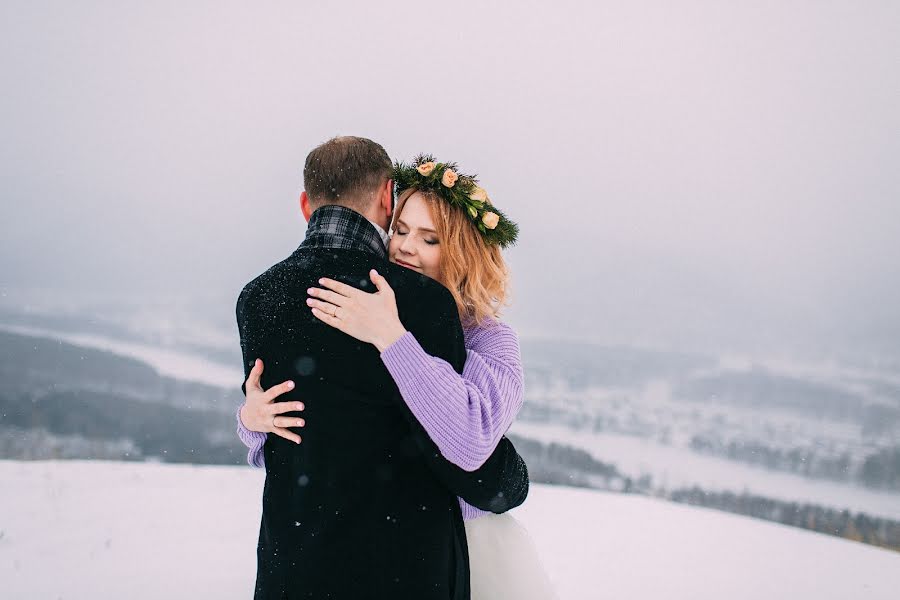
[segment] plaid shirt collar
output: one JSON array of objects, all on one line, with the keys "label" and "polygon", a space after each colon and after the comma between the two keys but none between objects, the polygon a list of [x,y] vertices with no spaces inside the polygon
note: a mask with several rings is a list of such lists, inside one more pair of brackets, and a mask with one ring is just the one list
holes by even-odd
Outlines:
[{"label": "plaid shirt collar", "polygon": [[315,210],[310,217],[305,239],[299,246],[303,248],[334,248],[356,250],[373,253],[387,260],[386,241],[386,233],[379,227],[352,209],[336,205],[325,205]]}]

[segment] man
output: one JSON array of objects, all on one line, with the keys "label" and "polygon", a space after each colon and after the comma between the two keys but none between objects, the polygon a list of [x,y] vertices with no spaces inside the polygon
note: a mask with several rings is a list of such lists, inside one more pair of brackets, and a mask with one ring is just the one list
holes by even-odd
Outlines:
[{"label": "man", "polygon": [[381,146],[365,138],[341,137],[322,144],[307,156],[301,205],[309,225],[305,240],[294,253],[245,286],[236,307],[246,376],[258,357],[264,360],[263,388],[288,380],[296,381],[294,389],[278,397],[279,402],[303,402],[305,426],[301,445],[270,433],[264,448],[267,473],[259,541],[256,599],[330,598],[469,599],[469,571],[465,532],[457,496],[477,507],[499,513],[521,504],[528,492],[527,469],[506,438],[478,471],[466,472],[445,460],[407,408],[376,349],[318,321],[306,307],[306,290],[326,276],[372,292],[369,269],[377,269],[394,289],[401,319],[428,353],[445,359],[461,374],[466,355],[456,306],[448,290],[433,280],[387,261],[386,243],[393,202],[390,160]]}]

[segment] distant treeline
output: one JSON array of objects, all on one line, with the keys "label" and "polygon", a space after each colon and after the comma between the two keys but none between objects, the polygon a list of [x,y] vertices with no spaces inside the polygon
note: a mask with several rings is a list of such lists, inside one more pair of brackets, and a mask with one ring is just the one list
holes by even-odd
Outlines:
[{"label": "distant treeline", "polygon": [[867,456],[860,465],[854,465],[850,455],[845,452],[836,457],[821,457],[811,448],[774,448],[755,442],[731,440],[727,442],[705,435],[693,435],[690,442],[690,448],[695,451],[746,463],[814,478],[828,479],[843,482],[855,482],[871,488],[893,490],[900,490],[900,446],[882,449]]},{"label": "distant treeline", "polygon": [[613,465],[596,460],[586,451],[555,443],[547,444],[517,436],[509,436],[527,463],[531,480],[538,483],[565,485],[664,497],[677,502],[718,509],[824,533],[900,551],[900,522],[859,513],[852,514],[846,510],[841,511],[810,504],[798,504],[744,493],[722,492],[709,492],[697,487],[669,491],[653,487],[652,479],[648,476],[635,480],[623,474]]},{"label": "distant treeline", "polygon": [[[515,435],[508,435],[518,452],[526,461],[531,479],[536,482],[570,485],[576,483],[583,487],[601,487],[605,490],[623,486],[627,478],[620,473],[614,465],[595,460],[587,451],[555,443],[547,444]],[[588,485],[591,480],[598,481],[602,481],[602,485]]]},{"label": "distant treeline", "polygon": [[737,494],[730,492],[709,492],[697,487],[680,489],[664,494],[668,499],[681,503],[718,509],[798,527],[900,551],[900,522],[859,513],[852,514],[846,509],[840,511],[806,503],[787,502],[745,493]]},{"label": "distant treeline", "polygon": [[237,438],[235,416],[217,411],[182,409],[95,391],[71,390],[56,392],[44,392],[37,396],[23,394],[12,396],[0,389],[0,458],[25,459],[75,458],[125,460],[150,460],[212,464],[240,464],[245,461],[246,449]]},{"label": "distant treeline", "polygon": [[867,457],[860,470],[859,476],[860,480],[868,485],[896,490],[900,490],[900,445],[892,448],[886,448]]},{"label": "distant treeline", "polygon": [[229,390],[162,376],[144,363],[108,352],[75,346],[57,341],[0,332],[0,439],[0,458],[25,459],[75,458],[82,459],[145,460],[215,464],[245,464],[246,449],[237,437],[235,411],[242,398],[238,382]]}]

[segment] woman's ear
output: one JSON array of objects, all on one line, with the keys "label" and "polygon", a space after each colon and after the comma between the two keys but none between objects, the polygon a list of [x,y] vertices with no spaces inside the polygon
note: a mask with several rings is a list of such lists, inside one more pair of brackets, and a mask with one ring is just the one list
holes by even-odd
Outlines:
[{"label": "woman's ear", "polygon": [[304,189],[300,196],[300,203],[301,211],[306,221],[309,222],[312,212],[311,208],[309,204],[309,200],[307,192]]}]

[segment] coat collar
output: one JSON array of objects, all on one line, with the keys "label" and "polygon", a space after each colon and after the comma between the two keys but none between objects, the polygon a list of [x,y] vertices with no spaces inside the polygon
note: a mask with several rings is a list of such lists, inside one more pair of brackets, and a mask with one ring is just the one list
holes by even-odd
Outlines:
[{"label": "coat collar", "polygon": [[387,259],[387,252],[382,229],[380,233],[379,228],[359,213],[346,207],[335,205],[325,205],[315,210],[312,214],[309,221],[305,240],[300,244],[300,248],[337,248],[363,251],[375,254],[383,259]]}]

